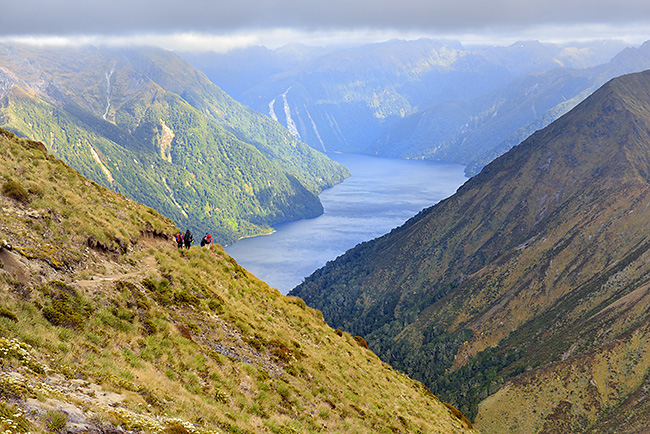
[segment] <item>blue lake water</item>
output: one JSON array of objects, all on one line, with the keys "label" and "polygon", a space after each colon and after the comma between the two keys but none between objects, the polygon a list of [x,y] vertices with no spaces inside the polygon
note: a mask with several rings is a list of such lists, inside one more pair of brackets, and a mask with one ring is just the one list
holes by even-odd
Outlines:
[{"label": "blue lake water", "polygon": [[358,244],[385,234],[422,210],[453,194],[467,179],[464,175],[464,166],[417,160],[398,160],[346,154],[327,154],[348,168],[352,175],[343,182],[321,193],[319,197],[324,207],[324,212],[320,217],[281,224],[275,227],[276,232],[269,235],[243,239],[224,249],[242,266],[273,287],[286,294],[314,271]]}]

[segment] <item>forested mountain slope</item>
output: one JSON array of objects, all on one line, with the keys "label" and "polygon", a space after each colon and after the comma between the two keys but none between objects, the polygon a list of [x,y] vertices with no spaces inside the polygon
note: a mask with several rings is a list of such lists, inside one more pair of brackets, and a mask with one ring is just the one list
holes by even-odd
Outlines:
[{"label": "forested mountain slope", "polygon": [[0,431],[15,433],[136,433],[157,434],[358,432],[363,433],[470,433],[470,423],[455,409],[442,403],[427,388],[392,369],[366,348],[363,340],[329,327],[318,312],[294,297],[285,297],[244,270],[217,245],[178,250],[171,238],[177,226],[154,210],[134,202],[83,177],[50,154],[41,143],[20,139],[0,128],[0,370]]},{"label": "forested mountain slope", "polygon": [[361,244],[316,272],[291,292],[322,312],[331,325],[365,337],[370,348],[395,367],[420,380],[471,416],[485,432],[638,432],[635,427],[647,426],[646,396],[650,371],[650,267],[650,211],[650,71],[613,79],[564,116],[494,161],[446,200],[426,210],[383,237]]},{"label": "forested mountain slope", "polygon": [[170,52],[154,49],[67,48],[2,45],[0,49],[0,126],[22,136],[42,141],[50,151],[83,174],[99,183],[158,210],[183,227],[191,227],[196,233],[212,232],[220,243],[228,243],[240,237],[269,231],[271,225],[284,221],[319,215],[323,210],[316,194],[349,176],[346,169],[293,138],[289,132],[278,124],[233,100],[188,63]]}]

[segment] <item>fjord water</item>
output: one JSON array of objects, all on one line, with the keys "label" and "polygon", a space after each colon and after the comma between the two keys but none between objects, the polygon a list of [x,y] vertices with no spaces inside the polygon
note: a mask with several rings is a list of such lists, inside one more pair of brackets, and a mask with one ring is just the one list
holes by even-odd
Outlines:
[{"label": "fjord water", "polygon": [[324,212],[320,217],[281,224],[275,227],[275,232],[269,235],[243,239],[224,249],[242,266],[273,287],[286,294],[314,271],[361,242],[381,236],[401,224],[424,208],[432,205],[454,193],[467,179],[464,175],[464,166],[418,160],[403,160],[372,157],[348,154],[327,154],[331,158],[339,162],[350,170],[351,176],[341,183],[321,193],[319,197],[324,207]]}]

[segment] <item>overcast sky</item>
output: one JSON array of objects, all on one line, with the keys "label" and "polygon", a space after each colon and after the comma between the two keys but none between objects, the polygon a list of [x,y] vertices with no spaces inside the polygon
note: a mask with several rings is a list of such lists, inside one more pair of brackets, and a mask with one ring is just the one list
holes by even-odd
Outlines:
[{"label": "overcast sky", "polygon": [[213,49],[222,51],[232,47],[256,44],[272,48],[291,42],[324,45],[346,42],[370,42],[395,38],[414,39],[420,37],[449,38],[472,44],[479,42],[506,44],[522,39],[534,39],[551,42],[581,39],[618,39],[637,45],[650,39],[650,0],[340,0],[65,0],[2,0],[0,7],[0,38],[47,41],[51,43],[138,43],[158,45],[170,49]]}]

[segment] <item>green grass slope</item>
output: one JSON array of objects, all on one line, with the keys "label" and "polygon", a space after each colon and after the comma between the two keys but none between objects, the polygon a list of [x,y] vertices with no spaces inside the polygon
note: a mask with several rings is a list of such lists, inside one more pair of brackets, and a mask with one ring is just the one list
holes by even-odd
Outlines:
[{"label": "green grass slope", "polygon": [[[330,324],[366,338],[370,347],[393,366],[420,380],[476,420],[479,427],[496,432],[578,432],[603,423],[620,410],[633,418],[638,406],[625,402],[640,391],[650,370],[645,354],[650,350],[646,325],[650,317],[647,301],[650,214],[647,210],[650,196],[650,72],[625,76],[608,83],[572,111],[498,159],[461,187],[455,195],[427,210],[385,236],[359,246],[317,272],[291,292],[322,311]],[[500,401],[479,410],[478,403],[492,394]],[[579,388],[597,383],[598,394],[576,393]],[[526,420],[528,424],[503,424],[507,413],[511,421]],[[516,386],[529,382],[535,385],[528,388]],[[571,370],[582,370],[579,379]]]},{"label": "green grass slope", "polygon": [[199,72],[170,52],[153,49],[114,50],[91,48],[40,48],[4,45],[0,49],[0,125],[22,136],[42,141],[50,151],[90,179],[158,210],[184,228],[189,226],[195,233],[212,232],[220,242],[229,243],[240,237],[268,232],[275,223],[320,215],[323,210],[316,194],[349,176],[346,169],[296,140],[280,125],[234,101]]},{"label": "green grass slope", "polygon": [[472,433],[469,422],[454,408],[439,401],[427,388],[394,370],[366,348],[364,340],[328,327],[319,311],[309,308],[299,298],[283,296],[244,270],[217,245],[178,251],[171,236],[178,228],[157,212],[91,182],[45,151],[43,144],[19,138],[0,128],[0,384],[0,431],[16,433],[74,432],[93,433],[313,433],[320,432],[391,433]]}]

